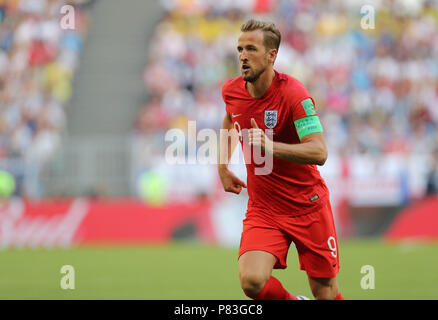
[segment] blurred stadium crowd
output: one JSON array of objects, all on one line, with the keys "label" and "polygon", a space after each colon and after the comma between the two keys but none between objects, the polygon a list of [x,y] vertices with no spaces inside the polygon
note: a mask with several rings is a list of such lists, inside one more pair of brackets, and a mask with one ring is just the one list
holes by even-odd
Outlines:
[{"label": "blurred stadium crowd", "polygon": [[218,128],[225,111],[221,100],[221,85],[228,79],[239,75],[236,46],[239,28],[245,17],[255,14],[268,19],[275,16],[275,22],[284,35],[276,66],[278,70],[292,75],[304,83],[316,101],[325,128],[330,150],[337,152],[344,148],[350,153],[430,152],[437,143],[438,103],[438,26],[437,1],[382,1],[376,7],[376,30],[362,30],[360,23],[360,8],[357,1],[329,1],[249,0],[244,1],[222,1],[217,3],[210,1],[162,1],[168,13],[157,29],[148,64],[144,76],[146,88],[151,95],[151,101],[141,109],[136,129],[141,133],[156,133],[171,128],[186,125],[187,120],[197,120],[197,128]]},{"label": "blurred stadium crowd", "polygon": [[276,63],[276,70],[290,74],[305,84],[314,99],[324,127],[326,140],[331,155],[375,155],[379,158],[392,153],[403,157],[415,154],[431,154],[438,145],[438,59],[438,1],[383,0],[366,2],[375,8],[375,29],[361,29],[361,1],[279,0],[209,1],[185,0],[162,0],[166,15],[158,26],[152,43],[149,61],[144,72],[144,84],[151,98],[140,110],[135,129],[137,135],[147,137],[149,141],[156,141],[154,154],[163,154],[163,138],[167,129],[178,127],[186,130],[188,120],[197,120],[197,130],[204,128],[219,128],[225,111],[221,96],[221,87],[228,79],[239,76],[236,44],[241,23],[251,17],[273,21],[282,33],[282,42]]},{"label": "blurred stadium crowd", "polygon": [[[221,95],[221,87],[226,80],[240,75],[237,57],[236,43],[241,23],[251,17],[274,21],[281,31],[283,38],[275,68],[293,76],[305,84],[315,101],[324,127],[326,140],[331,155],[372,155],[382,158],[393,154],[406,158],[417,154],[430,156],[438,146],[438,26],[438,0],[375,0],[366,2],[375,8],[375,29],[361,29],[361,1],[285,0],[161,0],[165,13],[150,44],[149,60],[144,71],[144,82],[149,100],[140,109],[134,128],[134,139],[144,141],[134,154],[133,182],[162,196],[165,192],[155,191],[161,188],[178,188],[181,197],[213,191],[218,184],[213,166],[167,166],[163,162],[165,134],[171,128],[187,129],[187,121],[196,120],[197,131],[206,128],[219,129],[225,110]],[[38,177],[41,166],[49,161],[59,144],[61,135],[66,125],[66,110],[72,95],[72,81],[79,64],[79,57],[89,29],[89,6],[95,0],[0,0],[0,169],[10,171],[17,180],[17,193],[23,195],[30,193],[29,189],[38,190]],[[60,27],[61,6],[72,3],[75,9],[75,30],[65,30]],[[164,173],[164,177],[139,174],[146,171]]]},{"label": "blurred stadium crowd", "polygon": [[[0,0],[0,158],[2,168],[14,174],[17,180],[17,193],[25,195],[28,191],[23,185],[31,186],[32,182],[26,184],[22,180],[26,177],[36,181],[40,166],[47,162],[60,143],[60,136],[65,126],[66,108],[72,95],[72,80],[79,63],[79,57],[88,28],[88,17],[87,6],[93,1],[67,1],[74,6],[75,29],[63,29],[60,25],[63,15],[61,11],[62,6],[68,3],[64,0]],[[34,172],[29,174],[29,170]]]}]

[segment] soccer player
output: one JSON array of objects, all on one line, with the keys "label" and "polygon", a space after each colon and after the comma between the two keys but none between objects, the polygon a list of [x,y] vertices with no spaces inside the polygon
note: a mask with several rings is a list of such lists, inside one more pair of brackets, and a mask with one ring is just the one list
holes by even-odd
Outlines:
[{"label": "soccer player", "polygon": [[[234,146],[229,139],[221,140],[221,149],[226,148],[228,157],[218,165],[218,172],[225,191],[239,194],[243,188],[247,188],[249,196],[248,207],[243,224],[238,262],[240,282],[244,293],[252,299],[275,300],[294,300],[307,298],[290,294],[272,274],[273,268],[287,268],[286,257],[292,241],[295,245],[299,256],[300,268],[306,271],[312,293],[316,299],[342,299],[336,279],[339,268],[339,256],[337,238],[329,197],[329,192],[315,165],[324,165],[327,158],[327,151],[323,135],[323,130],[312,98],[306,89],[299,81],[288,75],[276,72],[274,65],[282,36],[274,24],[255,20],[250,20],[242,25],[237,47],[242,76],[225,83],[222,92],[227,111],[221,128],[236,132],[243,148],[247,170],[247,185],[227,168]],[[254,172],[261,165],[247,159],[253,158],[254,148],[258,148],[259,153],[272,157],[272,170],[265,170],[266,175]]]}]

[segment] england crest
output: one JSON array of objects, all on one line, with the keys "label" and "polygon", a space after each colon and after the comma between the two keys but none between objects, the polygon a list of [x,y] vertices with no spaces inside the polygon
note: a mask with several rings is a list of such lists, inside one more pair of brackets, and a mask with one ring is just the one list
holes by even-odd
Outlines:
[{"label": "england crest", "polygon": [[265,110],[264,117],[264,122],[265,126],[269,129],[273,129],[277,124],[278,114],[278,110]]}]

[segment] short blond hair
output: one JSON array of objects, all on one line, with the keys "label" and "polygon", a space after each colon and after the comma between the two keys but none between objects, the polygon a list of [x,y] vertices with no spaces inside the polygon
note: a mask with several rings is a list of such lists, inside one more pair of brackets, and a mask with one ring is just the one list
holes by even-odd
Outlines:
[{"label": "short blond hair", "polygon": [[274,49],[279,50],[281,39],[281,33],[277,28],[274,23],[267,22],[250,19],[241,26],[241,32],[247,32],[257,30],[262,30],[264,33],[264,44],[267,49]]}]

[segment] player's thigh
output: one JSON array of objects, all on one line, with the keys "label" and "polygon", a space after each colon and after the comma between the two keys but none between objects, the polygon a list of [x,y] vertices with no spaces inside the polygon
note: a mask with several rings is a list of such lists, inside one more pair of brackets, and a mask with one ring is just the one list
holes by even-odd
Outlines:
[{"label": "player's thigh", "polygon": [[339,257],[336,232],[329,203],[325,207],[318,211],[295,219],[291,219],[294,223],[289,226],[289,230],[298,252],[300,263],[300,268],[306,271],[308,276],[314,278],[327,278],[325,279],[335,278],[339,270]]},{"label": "player's thigh", "polygon": [[313,295],[317,299],[331,300],[335,298],[339,293],[339,289],[336,277],[330,278],[319,278],[308,276],[309,285]]},{"label": "player's thigh", "polygon": [[[269,260],[269,266],[272,261],[272,255],[275,259],[274,268],[279,268],[283,269],[287,267],[286,260],[291,241],[290,237],[281,230],[278,227],[272,219],[255,211],[249,211],[243,222],[243,228],[238,256],[239,256],[239,261],[246,261],[250,255],[252,261],[252,256],[262,259]],[[240,270],[249,270],[261,268],[244,262],[241,265]],[[244,260],[240,260],[241,257],[248,252],[253,252],[256,251],[260,253],[258,254],[250,253]],[[269,257],[269,259],[262,257]]]},{"label": "player's thigh", "polygon": [[247,251],[240,256],[238,261],[239,275],[241,281],[261,282],[265,282],[270,278],[272,271],[277,259],[274,255],[268,252],[259,250],[250,250],[252,251]]}]

